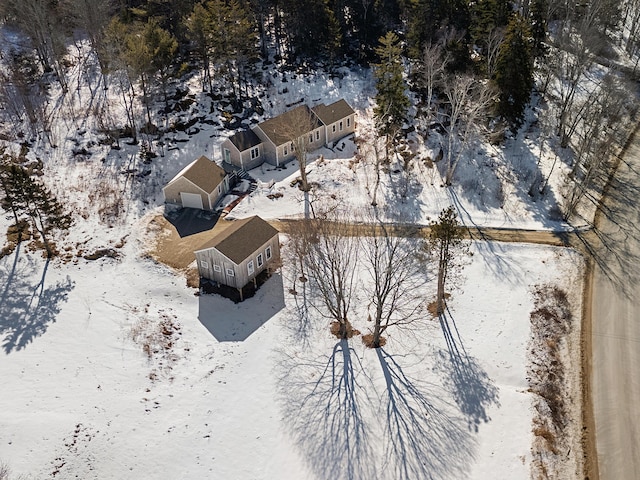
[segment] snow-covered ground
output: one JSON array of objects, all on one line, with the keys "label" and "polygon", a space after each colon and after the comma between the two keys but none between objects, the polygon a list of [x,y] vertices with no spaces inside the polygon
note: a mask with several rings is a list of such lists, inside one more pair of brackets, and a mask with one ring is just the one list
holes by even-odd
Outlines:
[{"label": "snow-covered ground", "polygon": [[[549,283],[569,291],[575,318],[580,318],[581,258],[571,251],[539,246],[478,243],[451,300],[446,324],[426,318],[407,331],[389,329],[387,345],[381,350],[366,350],[358,337],[340,343],[330,336],[326,320],[316,318],[302,336],[287,264],[251,298],[238,305],[217,296],[196,296],[182,275],[152,261],[146,253],[155,233],[147,228],[150,218],[162,212],[161,187],[188,163],[203,154],[219,161],[221,142],[232,132],[203,121],[186,132],[165,134],[162,143],[147,137],[158,156],[146,165],[139,162],[139,148],[121,139],[120,150],[101,144],[95,118],[83,115],[112,95],[109,116],[120,118],[115,86],[92,97],[81,74],[66,97],[57,97],[55,83],[50,89],[51,132],[47,135],[22,132],[30,143],[27,159],[43,161],[46,183],[76,215],[73,229],[56,240],[63,254],[49,264],[25,245],[0,260],[0,373],[0,461],[33,479],[210,478],[230,479],[423,478],[443,479],[530,478],[533,404],[526,380],[534,286]],[[452,203],[465,224],[530,228],[567,228],[557,219],[563,162],[538,142],[532,121],[517,138],[508,139],[503,146],[475,145],[461,161],[453,187],[443,188],[437,167],[426,166],[439,150],[440,134],[410,135],[409,148],[416,154],[411,171],[403,173],[394,163],[383,176],[377,202],[386,220],[425,224]],[[302,97],[312,104],[345,98],[358,111],[360,125],[367,125],[374,91],[367,71],[343,71],[340,77],[274,74],[265,84],[265,116],[277,114]],[[324,158],[309,165],[313,202],[333,197],[352,207],[355,216],[369,206],[374,174],[370,161],[355,162],[355,144],[348,138],[333,148],[313,153]],[[300,191],[290,185],[297,175],[295,163],[280,171],[266,166],[250,171],[260,187],[232,211],[231,218],[259,214],[268,219],[302,215],[304,208]],[[195,103],[171,120],[187,121],[198,116],[217,122],[223,110],[200,91],[194,80],[190,86]],[[527,194],[534,177],[552,172],[545,195]],[[87,261],[83,256],[104,248],[115,248],[119,257]],[[369,329],[364,315],[351,321],[362,333]],[[577,458],[571,457],[560,467],[579,471]],[[6,231],[11,219],[0,217],[0,232]],[[580,331],[576,321],[572,340]]]},{"label": "snow-covered ground", "polygon": [[[449,303],[448,326],[428,318],[406,331],[390,329],[388,345],[378,351],[365,348],[358,337],[342,342],[330,336],[327,321],[315,317],[304,342],[294,301],[289,292],[287,264],[252,297],[239,305],[217,296],[198,296],[168,269],[145,258],[146,229],[135,226],[120,258],[50,264],[23,249],[0,260],[0,331],[2,339],[0,414],[0,458],[16,473],[29,474],[33,479],[200,478],[268,479],[331,478],[472,478],[529,478],[532,436],[532,394],[527,392],[526,370],[533,285],[549,283],[573,292],[580,283],[581,259],[570,251],[548,247],[483,243],[473,246],[474,255]],[[575,318],[579,318],[580,297],[571,295]],[[366,319],[353,318],[354,327],[367,332]]]}]

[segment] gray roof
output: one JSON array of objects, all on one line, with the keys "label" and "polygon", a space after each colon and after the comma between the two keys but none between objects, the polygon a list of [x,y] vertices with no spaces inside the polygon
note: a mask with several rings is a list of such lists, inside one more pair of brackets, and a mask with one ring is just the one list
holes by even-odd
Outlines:
[{"label": "gray roof", "polygon": [[313,110],[320,119],[325,125],[329,125],[347,117],[355,113],[351,106],[343,99],[341,99],[329,105],[320,104],[314,107]]},{"label": "gray roof", "polygon": [[278,230],[261,218],[257,216],[234,221],[232,225],[228,227],[203,245],[198,251],[214,248],[238,265],[253,254],[262,246],[278,234]]},{"label": "gray roof", "polygon": [[180,177],[185,177],[208,194],[212,193],[223,180],[226,174],[222,168],[205,156],[202,156],[187,166],[172,179],[170,183]]},{"label": "gray roof", "polygon": [[261,142],[260,138],[251,130],[244,130],[236,133],[228,138],[238,150],[242,152],[256,146],[260,144]]},{"label": "gray roof", "polygon": [[[278,146],[293,140],[301,135],[308,133],[321,125],[318,119],[307,105],[301,105],[297,107],[271,119],[266,120],[257,125],[277,147]],[[307,128],[308,125],[304,125],[309,121],[311,122],[311,128]]]}]

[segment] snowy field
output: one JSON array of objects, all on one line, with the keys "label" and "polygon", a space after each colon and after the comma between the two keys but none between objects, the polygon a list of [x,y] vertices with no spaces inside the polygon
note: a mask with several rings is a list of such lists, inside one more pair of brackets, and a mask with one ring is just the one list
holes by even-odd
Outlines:
[{"label": "snowy field", "polygon": [[[549,283],[579,293],[581,260],[570,251],[547,247],[477,243],[458,289],[454,289],[446,325],[428,318],[406,331],[390,329],[387,346],[378,351],[365,348],[359,337],[339,342],[329,334],[327,321],[316,318],[303,336],[294,300],[289,293],[287,264],[259,290],[256,296],[238,305],[218,296],[198,296],[168,269],[145,258],[146,231],[138,225],[117,259],[50,264],[22,249],[0,261],[0,275],[4,279],[0,300],[3,393],[0,397],[0,458],[16,473],[35,479],[205,478],[236,479],[416,478],[529,479],[532,402],[525,377],[534,285]],[[367,322],[362,318],[353,318],[354,327],[367,332]],[[571,295],[575,318],[579,318],[580,297]]]}]

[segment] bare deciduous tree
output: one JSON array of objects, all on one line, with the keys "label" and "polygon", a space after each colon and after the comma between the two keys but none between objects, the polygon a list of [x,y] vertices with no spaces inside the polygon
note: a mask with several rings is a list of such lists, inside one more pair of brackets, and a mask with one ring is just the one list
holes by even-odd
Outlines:
[{"label": "bare deciduous tree", "polygon": [[448,101],[449,107],[448,113],[449,121],[446,155],[446,163],[445,184],[450,185],[459,162],[473,134],[479,132],[489,111],[489,107],[495,102],[496,94],[487,82],[479,80],[471,76],[465,75],[449,77],[444,84],[443,88]]},{"label": "bare deciduous tree", "polygon": [[371,197],[371,205],[377,207],[377,195],[381,180],[381,172],[383,164],[388,164],[388,154],[389,148],[387,144],[388,137],[381,137],[379,133],[381,127],[373,123],[364,123],[360,125],[359,134],[356,140],[358,147],[357,154],[359,158],[363,159],[366,166],[373,163],[374,172],[375,176],[373,188],[370,189],[367,181],[367,188]]},{"label": "bare deciduous tree", "polygon": [[371,281],[366,284],[365,291],[370,300],[369,320],[373,322],[372,333],[364,336],[363,341],[370,347],[377,348],[384,345],[383,333],[391,326],[405,326],[411,324],[418,318],[423,303],[422,299],[423,295],[422,288],[426,280],[423,267],[416,257],[416,250],[407,239],[392,235],[384,225],[373,223],[372,230],[368,236],[362,239],[362,258]]},{"label": "bare deciduous tree", "polygon": [[313,218],[306,219],[291,237],[299,237],[292,242],[293,248],[299,248],[295,254],[300,257],[302,276],[307,275],[317,296],[310,303],[321,315],[333,321],[332,332],[340,339],[350,338],[354,333],[348,318],[356,287],[355,273],[358,260],[358,238],[351,235],[349,225],[340,221],[344,216],[344,212],[334,209],[322,213]]},{"label": "bare deciduous tree", "polygon": [[285,137],[293,147],[293,152],[299,165],[300,177],[300,189],[305,192],[309,192],[310,188],[307,176],[307,154],[309,151],[309,147],[313,142],[313,131],[321,126],[317,117],[310,108],[305,105],[301,105],[289,111],[282,117],[284,120],[279,128],[281,135]]},{"label": "bare deciduous tree", "polygon": [[574,105],[576,111],[571,113],[572,122],[567,129],[567,135],[570,140],[569,145],[574,153],[574,163],[567,179],[568,190],[565,203],[564,215],[566,220],[574,214],[581,200],[589,190],[593,188],[596,181],[607,176],[612,165],[611,159],[616,149],[621,148],[628,135],[627,127],[629,123],[624,120],[633,116],[634,112],[628,109],[632,108],[627,100],[631,94],[631,88],[614,75],[607,75],[595,85],[583,101]]},{"label": "bare deciduous tree", "polygon": [[445,53],[441,44],[435,44],[429,43],[424,49],[421,61],[419,67],[419,71],[420,77],[426,88],[427,109],[427,114],[430,115],[435,86],[439,83],[449,61],[449,56]]}]

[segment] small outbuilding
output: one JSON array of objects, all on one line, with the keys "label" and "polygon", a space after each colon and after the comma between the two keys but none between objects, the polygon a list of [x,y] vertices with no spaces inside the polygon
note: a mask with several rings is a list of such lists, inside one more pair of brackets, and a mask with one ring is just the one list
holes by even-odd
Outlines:
[{"label": "small outbuilding", "polygon": [[211,280],[220,284],[237,288],[242,296],[242,288],[255,279],[262,271],[275,269],[280,264],[280,253],[278,231],[266,221],[256,215],[245,219],[238,220],[207,242],[198,250],[194,252],[200,277]]},{"label": "small outbuilding", "polygon": [[206,210],[214,210],[219,199],[229,191],[229,179],[224,169],[205,156],[202,156],[182,169],[163,189],[165,202],[178,205],[182,207]]}]

